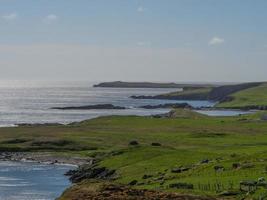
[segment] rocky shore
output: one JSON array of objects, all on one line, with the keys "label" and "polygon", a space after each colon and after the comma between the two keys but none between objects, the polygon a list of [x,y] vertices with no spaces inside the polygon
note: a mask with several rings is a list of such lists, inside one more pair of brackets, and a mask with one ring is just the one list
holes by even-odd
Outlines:
[{"label": "rocky shore", "polygon": [[63,156],[58,156],[47,153],[31,152],[33,153],[25,152],[0,152],[0,161],[7,161],[26,162],[35,162],[49,164],[65,164],[79,166],[83,165],[89,162],[91,162],[92,159],[91,158],[87,158]]},{"label": "rocky shore", "polygon": [[147,105],[139,107],[141,108],[148,109],[152,109],[167,108],[188,108],[188,109],[193,107],[187,103],[168,103],[167,104],[151,105]]}]

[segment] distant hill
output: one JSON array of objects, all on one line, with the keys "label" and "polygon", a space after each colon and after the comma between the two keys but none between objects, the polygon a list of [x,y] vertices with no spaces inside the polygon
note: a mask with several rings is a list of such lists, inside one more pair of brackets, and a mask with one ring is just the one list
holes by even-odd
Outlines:
[{"label": "distant hill", "polygon": [[188,88],[192,87],[193,88],[197,88],[210,87],[215,85],[209,84],[189,84],[171,83],[162,83],[144,82],[129,82],[115,81],[113,82],[105,82],[94,85],[94,87],[104,87],[123,88],[186,88],[184,87]]},{"label": "distant hill", "polygon": [[206,100],[218,102],[215,107],[234,108],[246,108],[261,109],[267,107],[267,94],[266,96],[267,88],[267,83],[261,82],[252,82],[250,83],[244,83],[240,84],[226,85],[214,87],[186,88],[182,91],[173,92],[154,96],[132,96],[132,98],[139,99],[158,99],[179,100]]}]

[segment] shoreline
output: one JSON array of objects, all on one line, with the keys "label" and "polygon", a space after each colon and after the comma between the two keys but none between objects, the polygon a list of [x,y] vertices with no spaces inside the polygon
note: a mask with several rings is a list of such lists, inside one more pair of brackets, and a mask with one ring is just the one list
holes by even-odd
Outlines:
[{"label": "shoreline", "polygon": [[91,160],[92,162],[92,159],[77,157],[73,157],[57,156],[50,154],[52,153],[46,152],[0,152],[0,163],[1,161],[14,162],[28,162],[45,164],[50,165],[66,165],[78,167],[84,164],[90,163]]},{"label": "shoreline", "polygon": [[[98,116],[96,117],[87,119],[79,121],[75,121],[68,123],[65,124],[61,123],[20,123],[16,124],[0,125],[0,129],[3,128],[11,128],[26,127],[47,126],[66,126],[71,125],[75,123],[80,123],[84,121],[88,121],[89,120],[98,118],[103,116]],[[233,108],[229,108],[217,107],[219,108],[213,107],[193,107],[188,109],[195,111],[227,111],[246,112],[252,112],[250,113],[261,111],[263,110],[255,109],[251,109]],[[141,116],[153,116],[158,114],[153,114],[151,115],[140,115]],[[155,108],[155,110],[160,109],[162,108]],[[165,112],[167,113],[164,113],[163,114],[168,114],[170,112]],[[150,109],[148,108],[142,108],[148,110]],[[124,115],[117,115],[120,116],[126,116]],[[174,108],[168,108],[171,110]],[[106,115],[104,116],[109,116],[110,115]],[[161,112],[159,115],[162,114]],[[136,115],[136,116],[140,116],[138,115]],[[152,105],[151,107],[153,107]],[[166,107],[165,109],[167,109]],[[209,116],[208,114],[207,116]],[[0,159],[1,161],[1,157]]]}]

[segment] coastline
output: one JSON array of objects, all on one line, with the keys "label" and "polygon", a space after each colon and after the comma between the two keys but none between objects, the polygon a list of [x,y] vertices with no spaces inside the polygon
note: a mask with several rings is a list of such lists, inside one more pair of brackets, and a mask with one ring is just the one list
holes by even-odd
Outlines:
[{"label": "coastline", "polygon": [[3,161],[22,162],[27,162],[38,163],[47,164],[52,165],[50,164],[57,165],[69,165],[73,166],[78,167],[84,164],[89,163],[92,159],[87,158],[75,157],[57,156],[52,154],[48,152],[0,152],[0,162]]}]

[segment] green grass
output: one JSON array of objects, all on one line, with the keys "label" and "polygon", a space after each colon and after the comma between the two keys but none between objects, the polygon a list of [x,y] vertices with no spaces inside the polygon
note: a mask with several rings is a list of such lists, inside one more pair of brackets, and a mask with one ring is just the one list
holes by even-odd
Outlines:
[{"label": "green grass", "polygon": [[173,92],[165,94],[160,95],[160,96],[171,97],[178,97],[176,98],[183,97],[196,98],[201,99],[199,98],[203,99],[207,99],[210,92],[212,88],[213,87],[205,87],[201,88],[192,88],[184,89],[183,91]]},{"label": "green grass", "polygon": [[267,85],[266,83],[259,86],[255,87],[240,91],[229,96],[233,97],[233,100],[229,101],[230,102],[225,102],[217,104],[216,107],[222,107],[226,108],[237,107],[256,106],[267,106]]},{"label": "green grass", "polygon": [[[49,151],[58,155],[81,156],[96,156],[103,155],[100,165],[116,170],[119,177],[115,183],[126,184],[133,180],[138,180],[137,188],[159,189],[169,191],[216,195],[224,190],[233,189],[238,190],[240,181],[247,180],[256,180],[260,177],[267,177],[265,170],[267,166],[267,122],[259,119],[266,112],[259,112],[255,114],[233,117],[210,117],[185,110],[176,110],[176,118],[160,118],[129,116],[118,116],[102,117],[67,126],[46,126],[7,128],[0,128],[0,149],[18,151]],[[189,183],[194,185],[194,190],[169,189],[169,183]],[[233,169],[232,163],[251,164],[252,168]],[[170,171],[176,167],[189,167],[190,170],[177,174]],[[215,173],[214,166],[223,166],[225,171]],[[137,139],[139,146],[129,146],[129,142]],[[266,190],[259,189],[253,196],[260,196]],[[162,146],[152,146],[151,142],[159,142]],[[153,175],[148,179],[142,179],[143,175]],[[206,159],[211,161],[206,164],[199,163]],[[109,152],[121,152],[113,155]],[[164,180],[159,180],[164,173]],[[216,189],[216,185],[220,185],[220,189]]]}]

